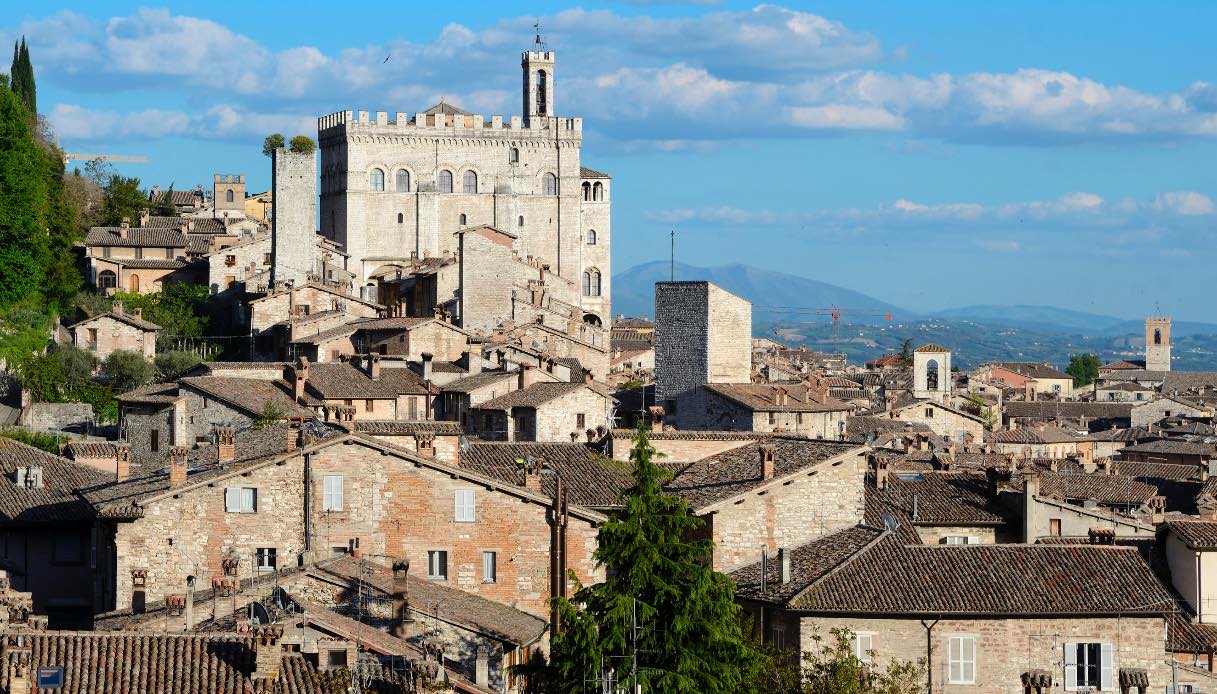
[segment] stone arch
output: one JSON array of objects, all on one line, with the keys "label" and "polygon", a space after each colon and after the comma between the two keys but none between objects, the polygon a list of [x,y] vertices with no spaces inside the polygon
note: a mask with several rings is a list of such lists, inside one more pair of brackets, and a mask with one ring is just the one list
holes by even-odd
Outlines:
[{"label": "stone arch", "polygon": [[558,194],[557,178],[555,174],[547,171],[542,174],[542,195],[550,196],[554,196]]},{"label": "stone arch", "polygon": [[412,174],[410,170],[404,167],[400,167],[396,169],[394,176],[394,190],[397,192],[411,192]]},{"label": "stone arch", "polygon": [[370,169],[368,178],[369,190],[376,192],[383,192],[385,189],[384,170],[378,167]]},{"label": "stone arch", "polygon": [[935,391],[939,389],[939,385],[942,377],[941,370],[941,366],[937,358],[928,358],[925,363],[926,383],[926,389],[930,391]]},{"label": "stone arch", "polygon": [[447,169],[440,169],[437,174],[437,190],[441,193],[453,193],[453,172]]},{"label": "stone arch", "polygon": [[116,273],[110,270],[104,270],[99,273],[97,283],[99,288],[104,289],[113,289],[117,287],[117,277]]},{"label": "stone arch", "polygon": [[466,169],[462,175],[462,192],[468,194],[476,194],[478,190],[479,177],[477,172],[471,169]]},{"label": "stone arch", "polygon": [[597,297],[601,296],[601,272],[596,268],[588,268],[582,274],[582,296]]},{"label": "stone arch", "polygon": [[586,240],[586,245],[597,245],[597,232],[593,229],[589,229],[587,233]]},{"label": "stone arch", "polygon": [[592,197],[592,189],[591,185],[587,180],[581,183],[582,197],[583,201],[591,201]]},{"label": "stone arch", "polygon": [[603,323],[602,319],[594,313],[589,312],[584,314],[583,321],[587,325],[595,327],[601,327]]},{"label": "stone arch", "polygon": [[604,201],[604,185],[598,181],[592,185],[592,201]]}]

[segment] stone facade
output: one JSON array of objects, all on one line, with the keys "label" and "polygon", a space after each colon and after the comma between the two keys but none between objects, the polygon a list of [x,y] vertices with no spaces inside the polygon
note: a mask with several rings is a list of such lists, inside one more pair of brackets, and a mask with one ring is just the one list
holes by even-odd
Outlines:
[{"label": "stone facade", "polygon": [[1168,417],[1203,417],[1210,416],[1209,412],[1193,405],[1175,399],[1171,397],[1162,397],[1155,400],[1135,405],[1131,412],[1131,426],[1144,428],[1157,423],[1162,419]]},{"label": "stone facade", "polygon": [[[132,351],[140,353],[150,360],[156,355],[156,339],[158,327],[142,327],[108,313],[77,323],[70,328],[74,343],[77,347],[92,352],[99,360],[103,360],[114,351]],[[144,322],[137,310],[133,315],[140,323]],[[120,305],[115,310],[121,313],[122,309]]]},{"label": "stone facade", "polygon": [[316,158],[313,153],[299,154],[281,148],[272,152],[272,194],[275,208],[272,224],[272,279],[280,281],[291,281],[298,285],[305,282],[309,274],[315,272],[314,239],[316,222],[317,178]]},{"label": "stone facade", "polygon": [[269,285],[269,274],[272,264],[272,240],[270,235],[263,234],[258,236],[209,253],[205,257],[208,262],[208,286],[211,293],[215,294],[226,290],[239,283],[252,290],[256,285]]},{"label": "stone facade", "polygon": [[1157,316],[1145,318],[1145,353],[1146,371],[1171,371],[1171,317]]},{"label": "stone facade", "polygon": [[310,284],[289,289],[273,290],[265,296],[250,302],[250,317],[253,332],[257,334],[291,318],[302,318],[322,312],[338,312],[333,323],[319,329],[323,330],[343,324],[354,318],[378,318],[380,306],[345,295],[331,288]]},{"label": "stone facade", "polygon": [[[552,110],[511,117],[472,115],[444,103],[422,113],[345,111],[321,117],[317,122],[321,156],[321,232],[342,245],[352,257],[352,268],[364,281],[386,265],[455,251],[455,231],[484,224],[519,235],[521,255],[541,259],[559,276],[579,287],[585,273],[595,273],[594,291],[582,292],[577,305],[601,324],[611,315],[610,214],[610,181],[606,175],[581,168],[582,118],[554,117]],[[537,73],[526,53],[523,68],[524,90]],[[551,72],[554,54],[549,51],[543,62]],[[552,97],[552,73],[547,93]]]},{"label": "stone facade", "polygon": [[962,444],[969,436],[972,441],[979,442],[984,441],[985,424],[979,418],[942,405],[932,399],[919,403],[914,403],[890,412],[894,419],[912,424],[925,424],[936,434],[950,441]]},{"label": "stone facade", "polygon": [[213,174],[213,202],[216,217],[241,218],[245,216],[246,183],[243,174]]},{"label": "stone facade", "polygon": [[[551,516],[549,500],[523,491],[508,490],[461,474],[458,468],[433,463],[423,464],[360,439],[348,438],[307,450],[309,489],[305,489],[305,456],[300,453],[278,456],[282,464],[270,462],[218,477],[147,500],[141,519],[117,523],[108,556],[114,567],[114,608],[131,607],[134,593],[133,571],[144,571],[143,601],[150,605],[184,589],[187,574],[202,578],[204,585],[225,576],[224,559],[239,559],[235,577],[246,580],[260,572],[254,561],[258,548],[274,548],[278,568],[287,568],[355,546],[367,554],[405,558],[425,573],[431,551],[447,551],[447,577],[431,577],[449,585],[548,619]],[[592,561],[599,516],[573,510],[567,528],[567,565],[585,584],[604,578]],[[225,487],[257,488],[256,513],[225,512]],[[325,512],[324,477],[342,476],[342,508]],[[454,516],[456,491],[473,492],[474,521],[461,523]],[[497,552],[497,575],[491,583],[482,574],[483,552]]]},{"label": "stone facade", "polygon": [[708,282],[656,282],[655,304],[656,316],[655,366],[656,370],[656,402],[668,409],[667,422],[681,428],[688,416],[699,416],[698,407],[679,408],[677,404],[680,398],[695,397],[706,383],[749,383],[751,379],[751,303]]},{"label": "stone facade", "polygon": [[805,544],[825,534],[858,524],[863,520],[866,461],[864,453],[858,452],[832,462],[802,470],[785,478],[775,478],[772,483],[759,486],[738,496],[697,511],[704,520],[715,544],[713,563],[715,570],[726,572],[759,560],[762,545],[768,547],[771,556],[780,548],[791,548]]}]

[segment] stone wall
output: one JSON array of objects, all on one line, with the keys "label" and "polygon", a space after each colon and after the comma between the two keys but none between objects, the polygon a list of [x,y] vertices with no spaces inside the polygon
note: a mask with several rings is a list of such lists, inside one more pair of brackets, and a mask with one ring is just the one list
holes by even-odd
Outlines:
[{"label": "stone wall", "polygon": [[126,322],[104,314],[96,319],[72,327],[73,337],[76,347],[92,351],[99,360],[103,360],[114,351],[123,350],[141,353],[149,359],[155,358],[156,349],[156,333],[145,331]]},{"label": "stone wall", "polygon": [[274,210],[272,225],[272,279],[282,281],[292,281],[298,285],[304,282],[308,273],[315,270],[315,245],[313,241],[316,229],[317,171],[315,154],[298,154],[281,148],[272,152],[272,191]]},{"label": "stone wall", "polygon": [[899,409],[895,411],[896,419],[905,422],[926,425],[936,434],[954,442],[958,442],[958,435],[961,431],[972,437],[974,441],[981,442],[983,438],[985,429],[984,424],[971,418],[964,416],[942,407],[935,406],[930,400],[924,403]]},{"label": "stone wall", "polygon": [[[805,544],[827,533],[860,523],[863,518],[864,477],[866,469],[866,456],[859,454],[833,464],[815,466],[787,478],[789,484],[783,482],[743,495],[743,503],[733,503],[717,507],[712,516],[712,536],[715,543],[714,569],[725,572],[760,560],[760,546],[767,545],[771,554],[783,547],[791,549]],[[760,463],[758,458],[757,469],[759,479]]]},{"label": "stone wall", "polygon": [[[174,428],[174,409],[172,405],[157,406],[147,405],[122,405],[120,425],[125,429],[125,437],[130,449],[131,462],[139,464],[163,456],[171,445]],[[157,443],[153,451],[153,441]]]},{"label": "stone wall", "polygon": [[[587,387],[583,387],[545,403],[537,408],[536,423],[536,441],[543,442],[568,443],[572,441],[571,434],[578,434],[574,441],[586,441],[585,430],[609,425],[607,417],[608,402],[605,397]],[[583,425],[578,424],[578,415],[583,415]]]},{"label": "stone wall", "polygon": [[36,402],[30,404],[23,414],[21,420],[23,425],[35,430],[55,431],[62,430],[82,430],[93,423],[93,407],[86,403],[56,403]]},{"label": "stone wall", "polygon": [[213,294],[224,291],[234,283],[244,283],[258,276],[263,276],[271,269],[273,253],[271,235],[263,235],[258,238],[235,244],[220,251],[208,254],[209,271],[208,286]]},{"label": "stone wall", "polygon": [[[667,463],[695,461],[748,444],[756,438],[732,438],[696,439],[676,438],[666,439],[652,434],[648,436],[649,443],[656,450],[659,461]],[[615,460],[628,461],[633,441],[633,432],[628,436],[614,435],[612,441],[612,456]]]}]

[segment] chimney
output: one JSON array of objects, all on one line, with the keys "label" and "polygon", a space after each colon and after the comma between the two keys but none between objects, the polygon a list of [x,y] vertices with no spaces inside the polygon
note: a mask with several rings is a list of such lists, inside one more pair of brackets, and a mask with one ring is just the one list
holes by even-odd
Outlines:
[{"label": "chimney", "polygon": [[136,307],[130,311],[130,315],[136,318],[142,318],[142,308]]},{"label": "chimney", "polygon": [[192,575],[188,575],[186,581],[186,590],[184,616],[185,631],[189,631],[194,625],[194,612],[193,608],[194,598],[194,593],[196,582],[196,577]]},{"label": "chimney", "polygon": [[124,308],[124,304],[121,300],[112,302],[111,313],[118,315],[122,315],[125,313]]},{"label": "chimney", "polygon": [[422,378],[426,381],[431,381],[433,377],[433,361],[434,355],[428,352],[424,352],[420,354],[422,362]]},{"label": "chimney", "polygon": [[775,454],[773,446],[768,444],[762,444],[758,446],[761,466],[761,474],[763,480],[771,480],[774,476]]},{"label": "chimney", "polygon": [[255,651],[255,669],[252,675],[251,679],[257,680],[261,679],[275,681],[279,679],[283,650],[281,644],[283,633],[283,627],[278,625],[256,625],[250,627],[250,633],[254,637]]},{"label": "chimney", "polygon": [[1039,479],[1037,471],[1029,469],[1023,472],[1024,514],[1024,543],[1033,544],[1037,538],[1038,534],[1037,518],[1038,504],[1037,498],[1039,487]]},{"label": "chimney", "polygon": [[286,448],[289,452],[295,450],[304,444],[303,437],[304,437],[303,418],[297,416],[288,418],[288,427],[286,431]]},{"label": "chimney", "polygon": [[1158,525],[1164,522],[1165,510],[1165,496],[1155,496],[1150,498],[1147,504],[1151,512],[1151,521],[1154,526]]},{"label": "chimney", "polygon": [[178,487],[185,483],[187,478],[187,464],[189,452],[187,448],[179,446],[175,446],[170,449],[170,466],[169,475],[171,487]]},{"label": "chimney", "polygon": [[31,647],[21,644],[22,636],[14,634],[6,637],[4,652],[8,670],[7,674],[8,686],[5,691],[9,694],[29,694],[32,690],[33,678],[30,672],[32,657]]},{"label": "chimney", "polygon": [[[480,364],[475,362],[475,354],[473,350],[469,349],[462,352],[462,358],[464,359],[466,367],[466,372],[469,374],[475,374],[480,372]],[[477,359],[480,361],[480,355]]]},{"label": "chimney", "polygon": [[150,213],[148,208],[141,209],[139,214],[140,224],[141,227],[146,227],[149,220]]},{"label": "chimney", "polygon": [[591,385],[594,381],[593,372],[589,369],[583,369],[583,382],[587,385]]},{"label": "chimney", "polygon": [[216,427],[216,443],[217,445],[216,462],[222,465],[231,462],[235,457],[235,431],[230,427]]},{"label": "chimney", "polygon": [[540,493],[542,488],[541,481],[542,462],[538,461],[526,459],[524,466],[525,486],[528,490]]},{"label": "chimney", "polygon": [[130,221],[128,217],[123,217],[119,229],[119,235],[121,239],[127,239],[129,235]]},{"label": "chimney", "polygon": [[787,407],[787,392],[785,388],[780,387],[775,390],[775,399],[777,407]]},{"label": "chimney", "polygon": [[791,567],[790,552],[784,548],[778,548],[777,554],[779,566],[779,583],[784,584],[788,584],[791,579]]},{"label": "chimney", "polygon": [[393,605],[394,613],[391,633],[398,638],[405,638],[407,630],[406,624],[411,621],[409,615],[408,590],[408,575],[411,562],[407,559],[400,559],[393,562],[392,566],[393,578]]},{"label": "chimney", "polygon": [[[381,375],[380,355],[372,354],[367,355],[367,371],[371,380],[379,380]],[[426,373],[426,363],[424,360],[424,378],[427,378]]]},{"label": "chimney", "polygon": [[129,445],[124,443],[115,443],[116,473],[116,481],[121,482],[126,481],[130,476],[130,454]]},{"label": "chimney", "polygon": [[532,369],[531,365],[525,364],[520,364],[519,368],[517,389],[522,390],[532,385],[534,381],[534,377],[532,373]]},{"label": "chimney", "polygon": [[293,395],[295,402],[300,403],[304,401],[305,389],[308,377],[308,368],[309,364],[307,356],[300,356],[291,372],[293,387]]},{"label": "chimney", "polygon": [[875,462],[875,476],[876,488],[881,490],[886,488],[890,466],[889,460],[885,457],[876,457]]}]

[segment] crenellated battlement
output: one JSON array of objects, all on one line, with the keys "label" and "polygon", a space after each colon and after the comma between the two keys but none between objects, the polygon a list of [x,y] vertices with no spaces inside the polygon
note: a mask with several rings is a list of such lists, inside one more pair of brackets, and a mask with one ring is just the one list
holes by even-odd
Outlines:
[{"label": "crenellated battlement", "polygon": [[507,121],[500,115],[493,116],[488,120],[482,115],[437,114],[396,112],[391,119],[389,112],[381,111],[374,112],[346,110],[333,113],[318,118],[318,134],[336,128],[341,128],[347,131],[389,129],[395,132],[413,132],[451,135],[465,133],[474,134],[483,133],[496,135],[511,134],[521,137],[553,137],[553,128],[557,128],[560,136],[581,136],[583,118],[538,117],[527,120],[520,116],[512,116]]}]

